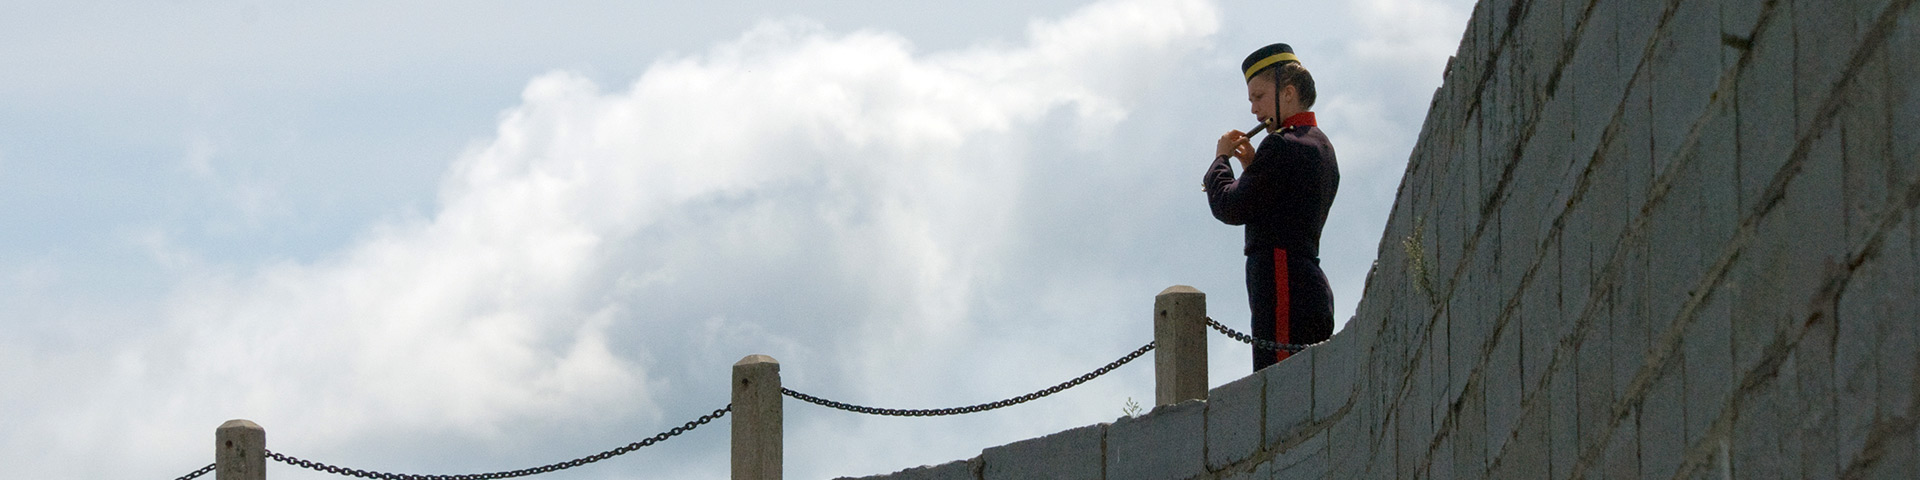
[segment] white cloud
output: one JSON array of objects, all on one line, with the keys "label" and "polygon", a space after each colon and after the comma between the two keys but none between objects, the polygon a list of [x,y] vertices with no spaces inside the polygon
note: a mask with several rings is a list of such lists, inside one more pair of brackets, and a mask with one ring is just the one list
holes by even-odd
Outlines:
[{"label": "white cloud", "polygon": [[[143,468],[199,466],[205,434],[226,417],[259,421],[287,451],[350,464],[353,457],[435,467],[472,462],[410,459],[401,449],[445,458],[453,447],[422,444],[527,445],[526,432],[568,432],[554,423],[581,423],[585,439],[635,438],[725,403],[724,368],[744,353],[771,353],[789,363],[790,382],[871,393],[917,370],[897,364],[902,355],[930,355],[944,363],[1003,353],[985,363],[1010,372],[1029,360],[1105,358],[1108,352],[1030,352],[993,342],[981,323],[981,287],[1004,284],[1003,271],[1026,241],[1012,226],[1034,194],[1033,171],[1050,160],[1033,153],[1068,138],[1105,136],[1216,31],[1218,15],[1208,2],[1183,0],[1123,0],[1095,4],[1059,21],[1033,23],[1027,44],[919,54],[903,36],[879,32],[834,33],[803,20],[770,21],[701,55],[661,60],[628,87],[609,91],[580,75],[557,71],[529,81],[519,105],[502,114],[493,139],[460,156],[442,182],[434,215],[373,228],[350,247],[320,260],[233,268],[184,261],[178,289],[152,323],[83,353],[4,349],[7,385],[51,385],[33,394],[0,394],[0,404],[45,413],[7,420],[9,429],[60,434],[38,446],[16,434],[1,444],[12,455],[69,456],[78,451],[127,450]],[[790,472],[804,476],[856,473],[817,443],[797,445]],[[826,440],[844,438],[844,419],[802,420],[789,435]],[[202,176],[213,176],[211,143],[194,142],[186,164]],[[679,475],[709,478],[726,464],[683,459]],[[941,394],[972,384],[1021,389],[1026,380],[956,379]],[[125,464],[107,463],[76,472],[83,476],[124,476]],[[1067,362],[1025,373],[1059,376],[1083,366]],[[899,436],[898,427],[860,424],[854,431]],[[155,251],[179,256],[155,233],[144,238]],[[939,454],[983,445],[945,440]],[[850,461],[892,465],[892,457],[854,457]],[[938,380],[904,379],[902,386],[930,386]],[[47,463],[44,473],[76,471]]]}]

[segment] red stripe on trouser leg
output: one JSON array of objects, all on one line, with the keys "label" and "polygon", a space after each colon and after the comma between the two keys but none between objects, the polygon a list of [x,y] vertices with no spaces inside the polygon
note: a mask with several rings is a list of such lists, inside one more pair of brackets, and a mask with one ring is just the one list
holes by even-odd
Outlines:
[{"label": "red stripe on trouser leg", "polygon": [[[1275,248],[1274,253],[1274,283],[1276,290],[1275,327],[1275,341],[1279,343],[1290,343],[1290,292],[1287,251]],[[1291,353],[1283,350],[1276,352],[1276,361],[1282,361],[1288,358]]]}]

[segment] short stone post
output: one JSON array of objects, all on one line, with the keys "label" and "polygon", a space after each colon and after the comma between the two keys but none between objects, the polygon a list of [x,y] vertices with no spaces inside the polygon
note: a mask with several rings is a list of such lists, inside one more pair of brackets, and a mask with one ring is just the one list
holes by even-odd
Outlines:
[{"label": "short stone post", "polygon": [[223,423],[216,431],[215,480],[264,480],[266,460],[264,450],[264,429],[250,420],[236,419]]},{"label": "short stone post", "polygon": [[783,435],[782,390],[778,362],[770,356],[757,354],[745,357],[733,366],[732,383],[731,460],[731,479],[736,480],[778,480],[782,478],[783,457],[782,447]]},{"label": "short stone post", "polygon": [[1166,405],[1192,399],[1206,399],[1208,378],[1205,330],[1206,307],[1205,294],[1189,286],[1175,285],[1164,290],[1155,297],[1154,331],[1155,335],[1156,405]]}]

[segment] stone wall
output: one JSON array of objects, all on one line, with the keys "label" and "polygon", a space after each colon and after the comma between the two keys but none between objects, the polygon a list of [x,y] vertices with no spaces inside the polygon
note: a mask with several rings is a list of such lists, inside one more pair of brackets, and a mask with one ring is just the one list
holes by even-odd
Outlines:
[{"label": "stone wall", "polygon": [[1212,390],[1208,400],[1161,407],[1145,415],[987,449],[974,459],[882,476],[889,479],[1110,478],[1920,478],[1920,405],[1913,396],[1920,371],[1920,224],[1920,83],[1914,75],[1920,47],[1914,0],[1484,0],[1478,5],[1414,151],[1357,314],[1333,340],[1269,369]]}]

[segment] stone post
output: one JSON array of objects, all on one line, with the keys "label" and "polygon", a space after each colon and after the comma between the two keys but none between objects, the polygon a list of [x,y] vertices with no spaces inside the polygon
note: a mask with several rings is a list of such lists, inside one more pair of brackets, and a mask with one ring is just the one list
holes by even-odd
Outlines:
[{"label": "stone post", "polygon": [[235,419],[223,423],[216,431],[215,480],[264,480],[266,460],[264,450],[265,436],[263,428],[251,421],[242,419]]},{"label": "stone post", "polygon": [[1168,405],[1191,399],[1206,399],[1208,383],[1205,294],[1189,286],[1175,285],[1164,290],[1155,297],[1154,331],[1155,335],[1156,405]]},{"label": "stone post", "polygon": [[745,357],[735,364],[732,373],[731,480],[779,480],[782,476],[783,456],[782,448],[783,434],[782,391],[778,362],[770,356],[756,354]]}]

